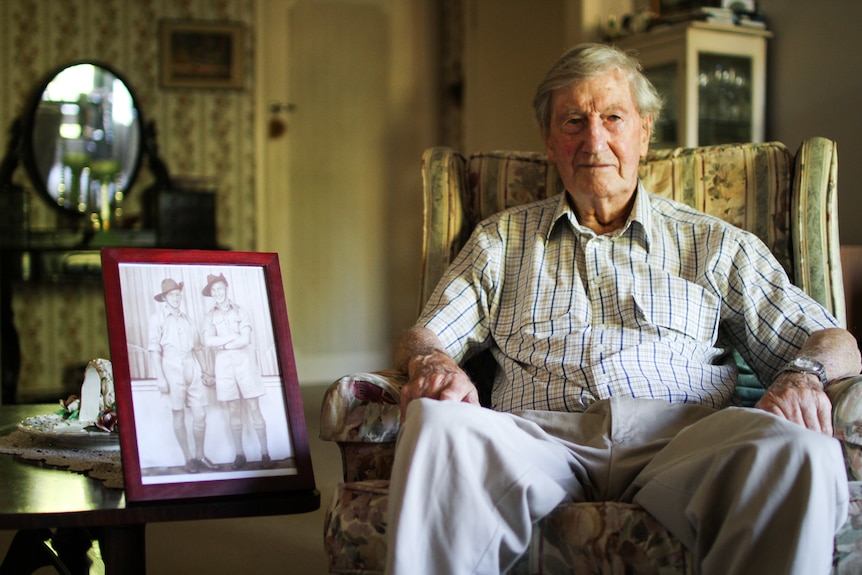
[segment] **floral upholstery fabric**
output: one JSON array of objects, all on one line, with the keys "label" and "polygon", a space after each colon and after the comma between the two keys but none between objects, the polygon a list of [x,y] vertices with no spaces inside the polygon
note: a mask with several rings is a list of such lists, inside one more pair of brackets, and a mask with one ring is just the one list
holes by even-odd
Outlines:
[{"label": "floral upholstery fabric", "polygon": [[320,437],[337,442],[341,448],[345,482],[389,477],[394,455],[394,443],[398,432],[400,415],[398,403],[399,391],[405,379],[403,374],[393,371],[384,371],[379,373],[363,374],[359,377],[345,376],[330,386],[323,400]]},{"label": "floral upholstery fabric", "polygon": [[386,540],[386,510],[388,498],[388,480],[366,480],[339,484],[334,495],[326,516],[324,539],[324,544],[329,560],[330,573],[345,574],[380,573],[384,571],[387,545]]},{"label": "floral upholstery fabric", "polygon": [[[841,320],[845,318],[838,246],[836,206],[836,155],[834,143],[819,137],[805,142],[794,158],[783,144],[746,144],[651,152],[639,172],[647,187],[756,233],[773,251],[797,283]],[[348,375],[333,383],[325,397],[321,416],[321,438],[339,442],[344,460],[345,482],[339,485],[326,515],[325,544],[332,574],[382,574],[385,560],[388,483],[399,422],[398,397],[404,374],[388,371]],[[422,173],[425,190],[425,240],[420,299],[423,303],[477,222],[502,209],[559,193],[562,189],[554,167],[540,153],[490,152],[465,158],[445,148],[432,148],[423,157]],[[530,548],[509,575],[557,574],[686,575],[696,572],[689,552],[647,513],[635,505],[609,502],[562,504],[540,522],[534,532]],[[833,575],[862,573],[862,376],[830,385],[835,433],[842,442],[851,486],[851,515],[836,538]]]}]

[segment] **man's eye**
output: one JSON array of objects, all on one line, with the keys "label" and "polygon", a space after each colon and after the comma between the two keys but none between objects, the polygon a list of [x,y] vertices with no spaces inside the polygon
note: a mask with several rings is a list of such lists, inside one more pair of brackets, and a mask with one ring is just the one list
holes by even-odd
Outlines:
[{"label": "man's eye", "polygon": [[582,127],[583,123],[583,118],[569,118],[563,123],[562,128],[564,131],[570,133],[578,130]]}]

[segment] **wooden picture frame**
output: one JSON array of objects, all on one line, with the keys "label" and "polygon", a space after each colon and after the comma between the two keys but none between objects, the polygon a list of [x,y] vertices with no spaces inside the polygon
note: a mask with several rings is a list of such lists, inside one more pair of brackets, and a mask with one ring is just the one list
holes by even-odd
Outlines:
[{"label": "wooden picture frame", "polygon": [[104,248],[101,256],[126,498],[135,501],[208,497],[264,492],[315,489],[311,460],[277,254],[221,251],[120,248]]},{"label": "wooden picture frame", "polygon": [[230,22],[214,22],[162,20],[160,24],[160,85],[165,88],[215,88],[240,89],[245,86],[245,28],[243,24]]}]

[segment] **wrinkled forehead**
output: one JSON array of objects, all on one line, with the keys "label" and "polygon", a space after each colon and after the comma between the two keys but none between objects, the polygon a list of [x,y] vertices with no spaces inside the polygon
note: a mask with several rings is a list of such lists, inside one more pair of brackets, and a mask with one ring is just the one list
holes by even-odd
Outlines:
[{"label": "wrinkled forehead", "polygon": [[564,113],[571,113],[595,111],[602,112],[616,110],[637,111],[637,107],[630,82],[625,74],[620,69],[613,69],[588,77],[576,80],[569,84],[553,91],[551,95],[551,110],[553,115]]}]

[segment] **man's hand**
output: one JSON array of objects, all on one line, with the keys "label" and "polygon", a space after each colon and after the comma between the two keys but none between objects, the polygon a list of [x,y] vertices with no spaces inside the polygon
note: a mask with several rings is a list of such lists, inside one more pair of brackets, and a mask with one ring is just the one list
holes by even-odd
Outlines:
[{"label": "man's hand", "polygon": [[469,403],[479,405],[478,393],[476,387],[464,371],[460,369],[451,357],[441,351],[435,351],[428,355],[419,355],[411,358],[408,365],[409,381],[402,387],[400,395],[401,417],[403,422],[405,417],[407,406],[411,400],[423,397],[435,399]]},{"label": "man's hand", "polygon": [[832,405],[816,375],[791,372],[782,372],[754,407],[774,414],[812,430],[821,432],[827,435],[833,435],[832,416]]},{"label": "man's hand", "polygon": [[[832,418],[832,405],[816,375],[782,371],[755,407],[775,414],[813,430],[820,431],[828,435],[833,435]],[[812,333],[799,352],[799,356],[815,359],[824,365],[828,381],[860,373],[862,369],[862,357],[856,340],[850,332],[840,328],[826,328]]]},{"label": "man's hand", "polygon": [[215,387],[216,381],[215,374],[211,372],[207,371],[203,371],[201,377],[203,385],[210,388]]},{"label": "man's hand", "polygon": [[403,334],[396,347],[396,364],[399,370],[408,375],[408,381],[401,389],[400,397],[401,419],[404,420],[409,402],[418,398],[425,397],[440,400],[464,402],[479,405],[478,393],[476,387],[467,375],[443,349],[440,341],[434,333],[424,327],[413,327]]}]

